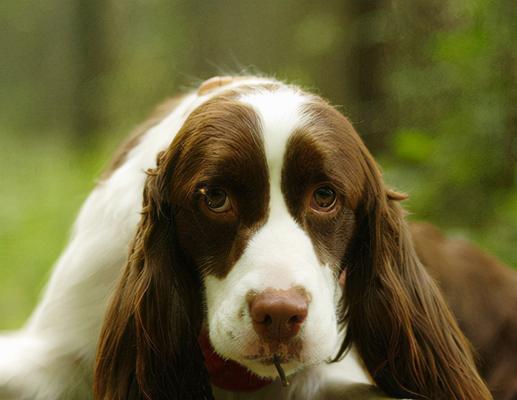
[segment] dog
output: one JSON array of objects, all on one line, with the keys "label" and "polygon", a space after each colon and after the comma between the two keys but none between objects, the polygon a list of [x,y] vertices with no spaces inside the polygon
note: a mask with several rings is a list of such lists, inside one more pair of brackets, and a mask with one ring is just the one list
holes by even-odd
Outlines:
[{"label": "dog", "polygon": [[400,202],[405,196],[386,187],[375,161],[348,120],[322,98],[273,79],[257,77],[217,77],[206,81],[196,90],[166,104],[164,113],[123,146],[81,209],[69,243],[55,267],[43,297],[24,329],[0,339],[0,392],[21,399],[90,398],[106,399],[308,398],[342,398],[359,389],[362,398],[381,396],[367,384],[373,383],[389,396],[421,399],[491,399],[491,395],[479,375],[470,349],[434,282],[417,257]]}]

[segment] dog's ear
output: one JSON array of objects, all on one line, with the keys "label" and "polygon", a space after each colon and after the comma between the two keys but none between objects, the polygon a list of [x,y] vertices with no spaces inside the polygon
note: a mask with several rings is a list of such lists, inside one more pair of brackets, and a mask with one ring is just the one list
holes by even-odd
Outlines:
[{"label": "dog's ear", "polygon": [[145,186],[142,216],[127,264],[106,315],[99,342],[95,367],[94,390],[96,399],[211,399],[212,395],[202,354],[197,341],[201,323],[201,285],[198,273],[182,256],[175,237],[174,214],[169,200],[170,192],[170,161],[163,160],[155,170],[149,171]]},{"label": "dog's ear", "polygon": [[338,358],[351,346],[355,346],[375,382],[389,395],[421,399],[491,399],[490,394],[477,372],[470,347],[457,325],[435,284],[417,258],[399,200],[405,196],[397,196],[385,188],[380,172],[369,152],[363,148],[366,183],[363,196],[356,212],[357,231],[345,257],[346,273],[345,286],[343,294],[344,310],[341,321],[346,327],[346,337],[339,353]]}]

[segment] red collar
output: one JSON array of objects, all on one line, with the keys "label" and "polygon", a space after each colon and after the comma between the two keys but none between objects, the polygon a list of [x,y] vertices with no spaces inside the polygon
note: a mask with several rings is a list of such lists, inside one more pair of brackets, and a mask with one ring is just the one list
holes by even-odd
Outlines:
[{"label": "red collar", "polygon": [[247,392],[257,390],[271,383],[272,380],[258,377],[243,366],[231,360],[225,360],[218,355],[213,348],[206,332],[202,332],[197,338],[204,356],[206,369],[207,368],[211,383],[215,386],[222,389],[230,391],[242,391]]}]

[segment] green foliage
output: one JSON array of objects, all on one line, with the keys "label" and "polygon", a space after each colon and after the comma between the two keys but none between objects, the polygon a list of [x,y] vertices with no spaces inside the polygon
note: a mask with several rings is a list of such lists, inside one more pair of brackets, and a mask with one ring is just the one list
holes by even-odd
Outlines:
[{"label": "green foliage", "polygon": [[409,206],[415,218],[432,220],[448,230],[470,237],[511,264],[517,264],[517,215],[515,207],[517,167],[517,118],[516,99],[517,49],[511,37],[517,37],[517,30],[509,2],[479,0],[475,2],[451,2],[430,21],[415,11],[416,5],[405,2],[392,12],[395,24],[419,24],[411,37],[398,42],[397,57],[392,63],[388,81],[393,102],[401,110],[400,125],[391,139],[391,150],[382,153],[391,183],[413,194]]},{"label": "green foliage", "polygon": [[423,132],[414,130],[399,129],[394,135],[392,140],[393,150],[393,155],[401,161],[406,161],[412,163],[422,163],[428,160],[432,155],[434,151],[434,146],[432,138]]}]

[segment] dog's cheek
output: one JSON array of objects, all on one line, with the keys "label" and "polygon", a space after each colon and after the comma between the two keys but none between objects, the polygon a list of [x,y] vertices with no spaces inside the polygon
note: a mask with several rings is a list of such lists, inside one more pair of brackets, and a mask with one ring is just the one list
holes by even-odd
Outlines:
[{"label": "dog's cheek", "polygon": [[250,322],[246,323],[241,290],[233,285],[225,278],[220,279],[214,276],[206,276],[204,280],[206,291],[207,322],[210,340],[216,352],[225,357],[232,358],[239,354],[242,339],[248,330],[247,325],[251,326]]},{"label": "dog's cheek", "polygon": [[304,336],[307,359],[307,363],[318,362],[333,356],[337,347],[338,337],[338,331],[336,307],[339,304],[337,291],[339,288],[333,271],[327,266],[321,266],[319,272],[319,283],[315,292],[317,295],[312,300],[312,307],[310,311],[310,315],[307,321],[307,330]]},{"label": "dog's cheek", "polygon": [[223,280],[221,280],[213,276],[206,276],[204,279],[206,302],[207,316],[207,321],[206,321],[208,330],[212,343],[215,342],[220,343],[224,341],[224,334],[222,334],[225,330],[228,320],[227,309],[220,307],[222,299],[221,298],[221,293],[226,293],[226,286]]}]

